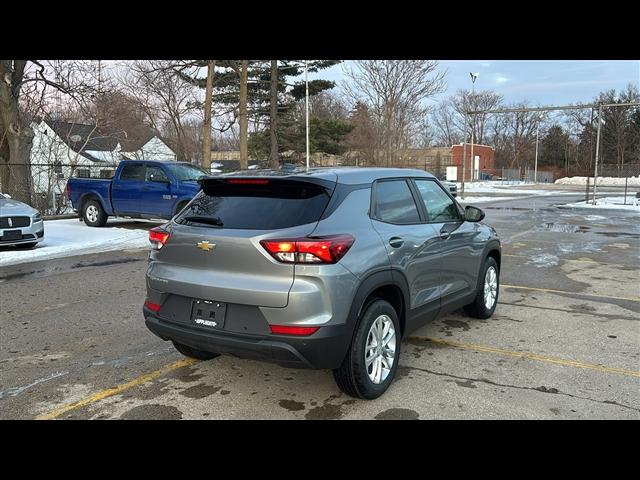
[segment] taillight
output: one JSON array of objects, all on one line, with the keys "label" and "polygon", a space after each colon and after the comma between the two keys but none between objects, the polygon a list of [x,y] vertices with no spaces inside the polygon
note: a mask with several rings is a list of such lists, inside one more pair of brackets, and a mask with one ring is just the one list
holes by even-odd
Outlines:
[{"label": "taillight", "polygon": [[65,187],[64,194],[68,200],[69,199],[71,194],[69,184],[67,183]]},{"label": "taillight", "polygon": [[320,263],[336,263],[345,255],[355,241],[354,236],[346,235],[337,235],[318,238],[305,238],[273,240],[261,240],[261,245],[277,260],[284,263],[303,263],[307,264]]},{"label": "taillight", "polygon": [[166,231],[159,227],[155,227],[149,231],[149,240],[151,244],[151,248],[155,250],[160,250],[166,243],[170,237],[170,233]]},{"label": "taillight", "polygon": [[320,327],[302,327],[296,326],[274,325],[270,325],[270,329],[271,333],[276,334],[292,335],[303,336],[307,336],[312,334],[316,332]]},{"label": "taillight", "polygon": [[226,180],[226,183],[231,184],[239,184],[260,185],[264,185],[269,183],[269,179],[251,179],[239,178],[235,179],[231,178]]},{"label": "taillight", "polygon": [[144,304],[145,307],[154,312],[157,312],[161,309],[161,305],[159,304],[154,303],[147,299]]}]

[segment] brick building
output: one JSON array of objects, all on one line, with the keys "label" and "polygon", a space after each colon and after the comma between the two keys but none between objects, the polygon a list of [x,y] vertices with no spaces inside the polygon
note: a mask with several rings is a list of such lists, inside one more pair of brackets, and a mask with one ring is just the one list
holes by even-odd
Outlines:
[{"label": "brick building", "polygon": [[[466,159],[465,180],[477,179],[481,180],[487,175],[493,175],[497,174],[495,167],[494,148],[490,146],[473,144],[473,154],[475,161],[471,160],[471,144],[466,144]],[[457,181],[461,181],[463,177],[463,161],[464,153],[463,144],[451,146],[452,158],[452,165],[457,167]]]}]

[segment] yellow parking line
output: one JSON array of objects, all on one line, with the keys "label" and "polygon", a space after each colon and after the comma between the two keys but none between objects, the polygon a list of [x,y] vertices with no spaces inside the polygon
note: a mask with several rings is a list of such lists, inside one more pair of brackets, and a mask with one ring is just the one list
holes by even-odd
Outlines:
[{"label": "yellow parking line", "polygon": [[497,354],[533,360],[542,362],[593,370],[608,373],[614,373],[634,377],[640,377],[640,371],[630,370],[619,368],[608,367],[600,365],[574,361],[556,357],[552,357],[526,352],[520,352],[502,349],[493,347],[459,342],[448,340],[417,336],[413,336],[408,339],[415,339],[457,348]]},{"label": "yellow parking line", "polygon": [[580,292],[574,292],[561,290],[541,288],[514,285],[502,284],[500,287],[526,290],[537,291],[548,293],[559,293],[564,294],[575,295],[588,296],[597,298],[612,299],[623,300],[627,301],[640,302],[640,298],[636,298],[624,297],[608,295],[601,295],[592,293]]},{"label": "yellow parking line", "polygon": [[120,393],[136,386],[143,384],[171,371],[181,368],[193,365],[199,360],[191,359],[182,359],[155,371],[141,376],[128,382],[109,389],[103,390],[81,400],[65,405],[54,410],[36,417],[37,420],[47,420],[54,419],[71,410],[82,407]]}]

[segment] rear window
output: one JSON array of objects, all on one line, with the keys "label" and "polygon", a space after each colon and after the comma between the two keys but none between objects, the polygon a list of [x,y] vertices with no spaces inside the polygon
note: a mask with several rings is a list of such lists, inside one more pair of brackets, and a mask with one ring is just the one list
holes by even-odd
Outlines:
[{"label": "rear window", "polygon": [[409,186],[405,180],[396,180],[388,181],[387,180],[377,182],[375,190],[374,215],[378,220],[389,223],[396,224],[407,224],[418,223],[420,220],[419,213]]},{"label": "rear window", "polygon": [[134,164],[132,165],[125,165],[122,170],[120,174],[120,180],[129,180],[144,181],[144,172],[145,168],[143,164]]},{"label": "rear window", "polygon": [[[211,226],[206,223],[206,219],[214,219],[218,227],[234,229],[252,229],[261,230],[282,229],[314,222],[319,220],[329,201],[331,193],[327,188],[316,184],[298,181],[282,180],[258,180],[266,182],[265,184],[234,184],[223,181],[206,182],[203,189],[186,209],[182,211],[176,221],[182,224],[188,224],[196,226]],[[206,217],[198,219],[193,217]]]}]

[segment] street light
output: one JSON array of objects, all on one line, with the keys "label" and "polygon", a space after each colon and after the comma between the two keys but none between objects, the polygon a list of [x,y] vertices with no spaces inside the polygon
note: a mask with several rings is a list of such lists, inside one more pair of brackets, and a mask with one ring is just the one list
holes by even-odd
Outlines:
[{"label": "street light", "polygon": [[534,176],[534,183],[537,183],[537,174],[538,156],[538,152],[539,130],[539,124],[543,117],[544,116],[540,115],[539,114],[538,119],[536,126],[536,142],[535,155]]},{"label": "street light", "polygon": [[[473,182],[474,178],[475,163],[474,150],[475,117],[473,114],[471,122],[472,123],[471,128],[471,170],[472,172],[471,179]],[[471,99],[473,102],[475,95],[475,89],[474,91],[475,82],[479,75],[479,72],[473,73],[469,72],[472,80],[472,94]]]}]

